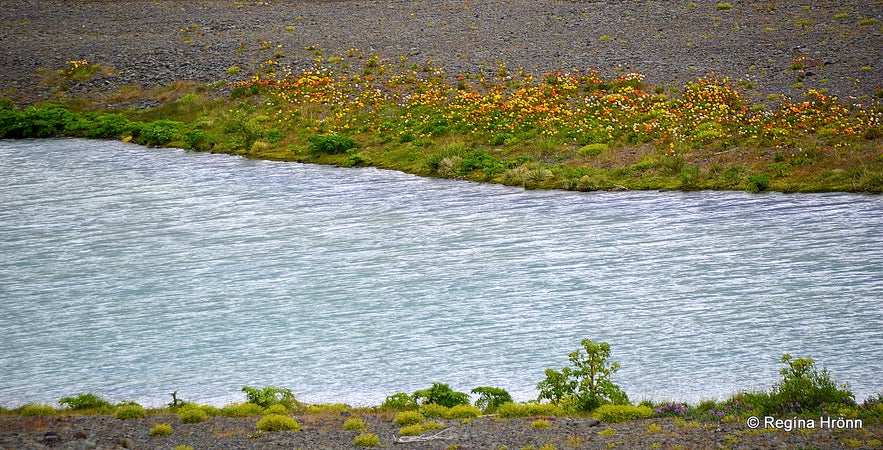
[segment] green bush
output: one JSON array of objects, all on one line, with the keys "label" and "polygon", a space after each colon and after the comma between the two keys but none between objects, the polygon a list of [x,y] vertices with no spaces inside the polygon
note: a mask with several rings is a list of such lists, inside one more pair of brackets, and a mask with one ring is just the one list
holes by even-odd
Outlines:
[{"label": "green bush", "polygon": [[475,401],[475,405],[486,413],[491,414],[501,405],[512,402],[512,397],[506,390],[499,388],[487,386],[480,386],[471,390],[471,393],[479,395],[479,398]]},{"label": "green bush", "polygon": [[190,406],[188,407],[180,408],[178,411],[178,415],[182,423],[189,423],[191,424],[204,422],[208,416],[205,410],[197,406]]},{"label": "green bush", "polygon": [[520,418],[527,417],[548,416],[555,417],[564,415],[565,413],[562,409],[552,404],[530,403],[506,403],[497,408],[497,414],[502,418]]},{"label": "green bush", "polygon": [[649,418],[653,416],[653,410],[647,406],[638,406],[618,404],[606,404],[597,408],[591,413],[593,417],[605,422],[621,422],[627,420]]},{"label": "green bush", "polygon": [[173,429],[171,425],[167,424],[158,424],[153,426],[149,432],[149,436],[165,436],[173,434]]},{"label": "green bush", "polygon": [[56,136],[63,133],[66,126],[76,115],[58,104],[52,104],[39,107],[28,107],[24,111],[8,110],[0,110],[0,138],[36,138]]},{"label": "green bush", "polygon": [[246,395],[249,402],[260,406],[265,409],[272,405],[281,404],[290,408],[296,400],[293,394],[289,389],[279,388],[269,386],[259,389],[245,385],[242,390]]},{"label": "green bush", "polygon": [[308,138],[310,144],[309,149],[315,153],[322,154],[338,154],[345,153],[349,150],[357,147],[355,141],[349,137],[333,133],[326,135],[315,135]]},{"label": "green bush", "polygon": [[150,146],[158,146],[165,145],[178,138],[179,131],[183,127],[183,123],[174,121],[164,120],[160,120],[145,126],[142,130],[137,140],[139,144]]},{"label": "green bush", "polygon": [[281,404],[275,404],[265,409],[264,414],[280,414],[285,415],[289,413],[288,408]]},{"label": "green bush", "polygon": [[354,445],[360,447],[377,447],[381,445],[378,435],[369,433],[362,433],[354,438]]},{"label": "green bush", "polygon": [[449,409],[446,414],[446,418],[459,419],[466,419],[473,418],[477,417],[481,415],[481,410],[474,406],[466,404],[461,405],[457,405]]},{"label": "green bush", "polygon": [[75,411],[82,411],[86,410],[95,411],[108,411],[113,409],[113,405],[109,401],[90,393],[80,393],[74,397],[64,397],[58,401],[59,404],[64,405],[68,408]]},{"label": "green bush", "polygon": [[820,411],[825,404],[829,407],[835,405],[855,405],[854,394],[849,390],[847,385],[838,386],[825,368],[817,369],[812,358],[799,358],[793,359],[791,355],[785,353],[780,360],[788,366],[779,371],[784,378],[770,389],[768,402],[764,407],[764,413],[771,414],[786,414],[815,411]]},{"label": "green bush", "polygon": [[20,407],[18,411],[20,415],[25,416],[51,416],[57,414],[58,411],[51,405],[47,404],[27,404]]},{"label": "green bush", "polygon": [[770,180],[767,175],[752,175],[747,178],[748,184],[747,191],[756,193],[764,191],[769,188]]},{"label": "green bush", "polygon": [[470,404],[468,394],[461,392],[453,391],[450,386],[444,383],[435,382],[430,388],[416,391],[413,396],[417,404],[421,405],[430,404],[438,404],[449,408],[461,404]]},{"label": "green bush", "polygon": [[362,419],[354,417],[348,419],[344,422],[343,429],[349,431],[367,431],[366,425]]},{"label": "green bush", "polygon": [[534,420],[531,424],[531,428],[536,429],[542,429],[549,428],[551,425],[549,421],[545,419],[536,419],[538,420]]},{"label": "green bush", "polygon": [[265,416],[256,423],[256,428],[261,431],[287,431],[300,432],[300,425],[294,418],[278,414],[270,414]]},{"label": "green bush", "polygon": [[411,396],[404,392],[400,392],[387,396],[381,405],[381,409],[388,410],[405,410],[417,408],[417,404]]},{"label": "green bush", "polygon": [[396,414],[393,420],[399,427],[404,426],[418,424],[422,423],[426,419],[420,412],[414,411],[405,411],[400,413]]},{"label": "green bush", "polygon": [[261,406],[250,402],[244,403],[235,403],[227,405],[221,408],[221,414],[226,417],[248,417],[262,415],[265,410]]},{"label": "green bush", "polygon": [[123,420],[128,419],[142,418],[145,417],[146,413],[145,409],[140,405],[133,403],[128,404],[124,404],[117,407],[116,412],[116,417]]},{"label": "green bush", "polygon": [[611,375],[619,369],[619,364],[615,362],[608,362],[610,355],[610,346],[605,342],[598,344],[588,339],[582,339],[581,344],[586,353],[579,349],[569,354],[569,359],[574,368],[565,367],[559,372],[552,369],[546,369],[546,379],[537,384],[537,388],[540,392],[538,400],[548,400],[554,404],[559,404],[563,401],[571,399],[575,401],[576,408],[583,411],[590,411],[605,403],[628,404],[628,398],[624,391],[610,380]]}]

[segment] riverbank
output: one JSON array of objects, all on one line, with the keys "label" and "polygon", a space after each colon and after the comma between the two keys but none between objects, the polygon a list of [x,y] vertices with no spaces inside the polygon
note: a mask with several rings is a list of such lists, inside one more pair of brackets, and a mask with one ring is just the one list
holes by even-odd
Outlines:
[{"label": "riverbank", "polygon": [[[601,4],[476,1],[399,3],[337,2],[332,7],[320,2],[194,2],[185,7],[170,2],[145,2],[142,9],[92,2],[32,4],[22,0],[7,7],[0,41],[5,47],[3,75],[7,108],[56,100],[75,113],[115,113],[128,122],[108,128],[108,119],[69,117],[29,135],[14,127],[27,118],[7,114],[6,138],[59,134],[131,140],[140,143],[237,154],[256,158],[344,165],[369,165],[417,174],[516,185],[531,189],[611,190],[634,189],[709,189],[798,192],[883,192],[883,144],[880,70],[875,68],[883,42],[878,7],[865,3],[844,1],[815,6],[744,3],[613,2]],[[330,147],[311,141],[331,133],[344,136]],[[38,114],[33,120],[42,125],[47,117]]]},{"label": "riverbank", "polygon": [[[488,416],[468,420],[450,419],[437,420],[438,429],[419,436],[402,436],[393,414],[355,410],[292,415],[300,425],[300,431],[258,431],[256,426],[261,417],[236,418],[219,416],[210,417],[201,423],[183,423],[176,414],[151,414],[141,418],[123,420],[112,416],[90,415],[67,415],[44,417],[0,416],[0,447],[11,449],[65,448],[72,449],[161,448],[171,449],[184,445],[197,449],[246,448],[271,448],[348,449],[363,448],[355,444],[356,437],[363,433],[376,434],[380,446],[387,448],[420,449],[566,449],[651,448],[668,449],[804,449],[879,448],[883,439],[883,426],[863,423],[859,429],[853,420],[849,428],[826,427],[817,419],[810,429],[807,421],[794,423],[794,429],[786,429],[784,423],[775,428],[752,429],[744,423],[702,423],[671,418],[640,419],[617,423],[601,423],[591,418],[541,417],[504,419]],[[361,419],[365,426],[364,431],[344,429],[344,423],[353,418]],[[150,435],[156,424],[169,424],[172,432],[167,436]],[[538,419],[547,421],[541,425],[536,425]]]}]

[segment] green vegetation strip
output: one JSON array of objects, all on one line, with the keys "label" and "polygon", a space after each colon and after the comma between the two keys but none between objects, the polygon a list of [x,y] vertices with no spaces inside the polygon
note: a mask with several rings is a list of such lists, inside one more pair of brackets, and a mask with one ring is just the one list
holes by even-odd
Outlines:
[{"label": "green vegetation strip", "polygon": [[[428,176],[465,179],[541,189],[596,190],[639,189],[701,189],[800,192],[836,191],[883,192],[883,91],[863,102],[845,103],[827,93],[811,90],[798,99],[770,96],[770,105],[748,103],[729,79],[709,75],[677,88],[648,88],[640,74],[631,73],[604,80],[591,70],[537,75],[500,67],[494,76],[467,74],[451,75],[436,67],[386,62],[354,52],[348,57],[363,64],[362,68],[326,66],[298,73],[286,72],[270,59],[251,80],[214,86],[173,86],[159,106],[148,109],[101,110],[99,100],[74,99],[18,109],[8,101],[0,101],[0,138],[29,138],[59,135],[124,140],[150,146],[174,146],[192,150],[230,153],[256,158],[354,166],[368,165]],[[84,61],[73,61],[65,74],[100,74]]]}]

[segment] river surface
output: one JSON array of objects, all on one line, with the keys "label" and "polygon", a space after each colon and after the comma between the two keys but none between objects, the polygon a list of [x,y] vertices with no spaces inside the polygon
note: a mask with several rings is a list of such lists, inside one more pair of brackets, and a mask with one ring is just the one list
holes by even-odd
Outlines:
[{"label": "river surface", "polygon": [[582,338],[608,342],[622,369],[612,378],[636,401],[722,399],[739,390],[766,389],[779,379],[782,353],[813,358],[855,391],[858,401],[883,390],[883,196],[851,194],[788,195],[733,192],[547,192],[450,180],[427,179],[373,168],[350,169],[263,161],[169,149],[151,149],[123,143],[70,140],[0,141],[0,405],[9,407],[89,392],[117,401],[134,400],[150,406],[166,403],[175,389],[186,400],[219,405],[243,400],[242,385],[289,387],[301,401],[379,405],[388,394],[425,388],[437,380],[463,392],[484,384],[508,389],[518,400],[534,399],[545,368],[561,369]]}]

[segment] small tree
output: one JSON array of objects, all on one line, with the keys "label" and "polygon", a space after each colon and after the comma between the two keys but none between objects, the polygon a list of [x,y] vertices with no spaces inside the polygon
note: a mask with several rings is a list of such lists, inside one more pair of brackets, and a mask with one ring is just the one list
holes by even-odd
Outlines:
[{"label": "small tree", "polygon": [[769,395],[774,412],[791,412],[810,411],[818,409],[824,404],[855,404],[854,394],[848,390],[848,385],[838,386],[836,382],[832,380],[826,368],[818,370],[812,358],[799,358],[793,359],[790,354],[784,354],[780,360],[788,366],[780,370],[783,379],[772,387]]},{"label": "small tree", "polygon": [[412,396],[418,405],[433,404],[438,404],[450,408],[462,404],[470,404],[468,394],[461,392],[453,391],[448,384],[435,382],[430,388],[416,391]]},{"label": "small tree", "polygon": [[620,368],[619,363],[608,361],[610,354],[610,345],[605,342],[598,344],[589,339],[582,339],[581,344],[583,349],[578,349],[568,355],[573,368],[565,367],[559,372],[552,369],[546,369],[546,379],[540,382],[536,387],[540,391],[539,400],[549,400],[553,405],[569,399],[575,401],[577,410],[590,411],[605,403],[628,404],[628,397],[624,391],[610,380],[610,376]]},{"label": "small tree", "polygon": [[480,395],[479,397],[475,402],[475,406],[487,413],[494,413],[498,407],[506,403],[509,403],[513,401],[511,396],[505,389],[487,386],[480,386],[471,390],[471,393]]}]

